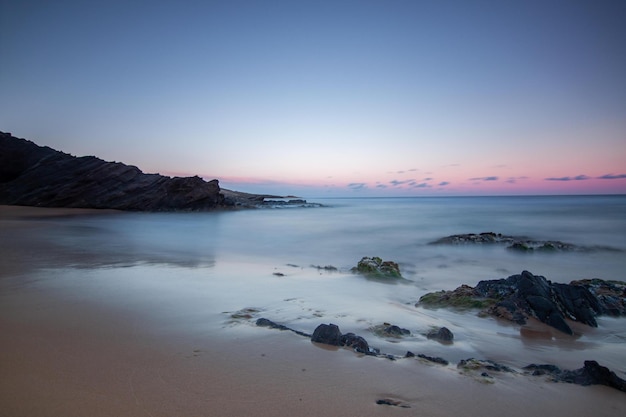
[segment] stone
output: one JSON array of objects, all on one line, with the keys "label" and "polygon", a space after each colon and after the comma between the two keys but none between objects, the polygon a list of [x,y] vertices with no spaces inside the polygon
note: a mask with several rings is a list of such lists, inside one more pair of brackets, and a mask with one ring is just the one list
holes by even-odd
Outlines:
[{"label": "stone", "polygon": [[266,327],[283,331],[290,331],[297,334],[301,336],[310,338],[311,336],[310,334],[293,329],[281,324],[276,323],[266,318],[260,318],[256,321],[256,325],[262,327]]},{"label": "stone", "polygon": [[626,392],[626,380],[619,377],[612,371],[606,367],[600,365],[597,361],[590,360],[584,362],[584,367],[574,370],[563,370],[554,365],[544,364],[539,365],[533,364],[524,367],[523,370],[534,376],[549,376],[554,382],[562,382],[576,384],[585,386],[590,385],[604,385]]},{"label": "stone", "polygon": [[573,320],[597,328],[596,316],[603,314],[618,316],[626,315],[626,283],[619,281],[589,280],[573,281],[569,284],[553,283],[541,276],[524,271],[520,274],[510,276],[506,279],[488,280],[481,281],[474,287],[463,285],[452,291],[443,291],[424,294],[416,306],[433,307],[474,308],[481,309],[481,313],[506,319],[522,325],[531,317],[535,318],[564,333],[572,335],[573,331],[566,320]]},{"label": "stone", "polygon": [[429,339],[433,339],[442,342],[447,342],[449,343],[453,341],[454,337],[453,333],[449,329],[445,327],[441,327],[439,328],[435,328],[430,330],[425,336]]},{"label": "stone", "polygon": [[352,268],[352,272],[359,273],[371,278],[386,279],[395,279],[402,278],[398,264],[392,261],[384,261],[379,257],[363,257],[358,263],[356,267]]},{"label": "stone", "polygon": [[311,342],[326,344],[336,346],[343,346],[342,338],[341,340],[342,335],[337,325],[330,323],[332,324],[321,324],[315,329],[311,338]]},{"label": "stone", "polygon": [[353,333],[348,333],[341,336],[341,345],[349,347],[360,353],[369,354],[370,350],[368,342],[364,338]]},{"label": "stone", "polygon": [[445,359],[440,357],[435,357],[422,354],[418,354],[417,356],[430,362],[436,363],[438,364],[447,366],[450,362]]}]

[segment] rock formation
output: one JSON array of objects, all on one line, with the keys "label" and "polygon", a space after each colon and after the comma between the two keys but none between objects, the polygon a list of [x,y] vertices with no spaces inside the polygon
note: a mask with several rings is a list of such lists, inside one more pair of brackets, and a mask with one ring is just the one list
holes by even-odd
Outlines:
[{"label": "rock formation", "polygon": [[236,207],[246,208],[269,207],[315,207],[320,206],[295,197],[252,194],[220,189],[218,180],[206,181],[197,176],[189,177],[170,177],[157,174],[145,174],[137,167],[117,162],[107,162],[93,156],[77,157],[15,137],[8,133],[0,132],[0,204],[52,207],[112,209],[135,211],[200,211]]},{"label": "rock formation", "polygon": [[579,252],[602,251],[614,251],[619,250],[614,248],[606,246],[581,246],[565,242],[549,240],[548,241],[532,239],[525,236],[512,236],[491,232],[485,232],[481,233],[457,234],[441,238],[429,244],[434,245],[505,245],[508,250],[524,253],[529,253],[540,252],[544,253],[561,252]]},{"label": "rock formation", "polygon": [[217,179],[207,182],[198,177],[168,177],[157,174],[145,174],[136,167],[117,162],[107,162],[93,156],[77,157],[46,147],[41,147],[30,141],[16,138],[9,134],[0,132],[0,203],[4,204],[52,207],[102,208],[137,211],[207,210],[226,206]]},{"label": "rock formation", "polygon": [[402,278],[398,264],[392,261],[384,261],[379,257],[363,257],[358,263],[356,267],[352,268],[352,272],[361,274],[367,277],[377,279],[397,279]]},{"label": "rock formation", "polygon": [[487,314],[504,318],[524,325],[529,317],[533,317],[567,334],[574,334],[566,319],[597,327],[596,315],[626,316],[626,283],[617,281],[607,281],[598,279],[573,281],[569,284],[552,283],[542,276],[536,276],[525,270],[520,274],[511,276],[505,279],[480,281],[475,287],[463,285],[452,291],[444,291],[427,294],[421,297],[418,305],[430,307],[446,307],[481,308]]}]

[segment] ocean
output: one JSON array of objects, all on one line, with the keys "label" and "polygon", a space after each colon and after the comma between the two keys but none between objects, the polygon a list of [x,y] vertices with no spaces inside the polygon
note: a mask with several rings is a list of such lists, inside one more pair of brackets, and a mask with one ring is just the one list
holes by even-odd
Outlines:
[{"label": "ocean", "polygon": [[[383,352],[401,356],[408,351],[446,358],[452,362],[473,357],[494,360],[517,368],[532,363],[553,363],[569,369],[581,367],[583,360],[593,359],[626,377],[626,318],[600,317],[598,328],[575,326],[575,336],[568,336],[535,324],[523,326],[477,315],[475,311],[432,310],[415,305],[426,292],[453,289],[462,284],[475,285],[479,280],[504,278],[527,270],[557,283],[586,278],[626,280],[626,196],[519,196],[513,197],[449,197],[309,199],[324,206],[315,208],[280,208],[198,213],[142,213],[108,212],[86,215],[32,218],[20,230],[5,226],[2,238],[20,247],[27,245],[31,250],[3,256],[3,279],[63,294],[70,301],[89,300],[125,310],[146,311],[168,331],[211,333],[216,337],[253,339],[261,330],[253,322],[261,316],[310,334],[319,323],[336,323],[342,331],[358,333]],[[550,253],[519,253],[500,245],[432,245],[433,241],[452,234],[491,232],[574,244],[587,250]],[[363,256],[376,256],[399,263],[404,280],[396,284],[372,280],[349,271]],[[410,330],[412,335],[399,339],[387,339],[373,334],[372,327],[388,322]],[[446,326],[455,334],[454,344],[444,346],[423,336],[432,326]]]}]

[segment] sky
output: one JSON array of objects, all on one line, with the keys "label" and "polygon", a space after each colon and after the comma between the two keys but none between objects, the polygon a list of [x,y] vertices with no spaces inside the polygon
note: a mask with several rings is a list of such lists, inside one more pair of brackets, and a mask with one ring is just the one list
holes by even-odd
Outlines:
[{"label": "sky", "polygon": [[626,0],[459,1],[435,0],[336,1],[62,1],[0,0],[0,130],[78,156],[92,155],[137,166],[145,172],[219,179],[222,187],[240,191],[309,197],[575,194],[626,194]]}]

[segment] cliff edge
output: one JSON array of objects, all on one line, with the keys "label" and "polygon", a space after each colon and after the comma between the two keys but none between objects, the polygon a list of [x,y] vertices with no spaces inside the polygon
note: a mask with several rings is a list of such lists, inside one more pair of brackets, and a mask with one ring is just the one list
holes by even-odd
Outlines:
[{"label": "cliff edge", "polygon": [[76,157],[47,147],[42,147],[30,141],[14,137],[9,133],[0,132],[0,204],[48,207],[89,208],[114,209],[136,211],[199,211],[234,206],[234,201],[226,198],[221,192],[218,180],[205,181],[199,177],[169,177],[157,174],[146,174],[136,167],[117,162],[107,162],[93,156]]}]

